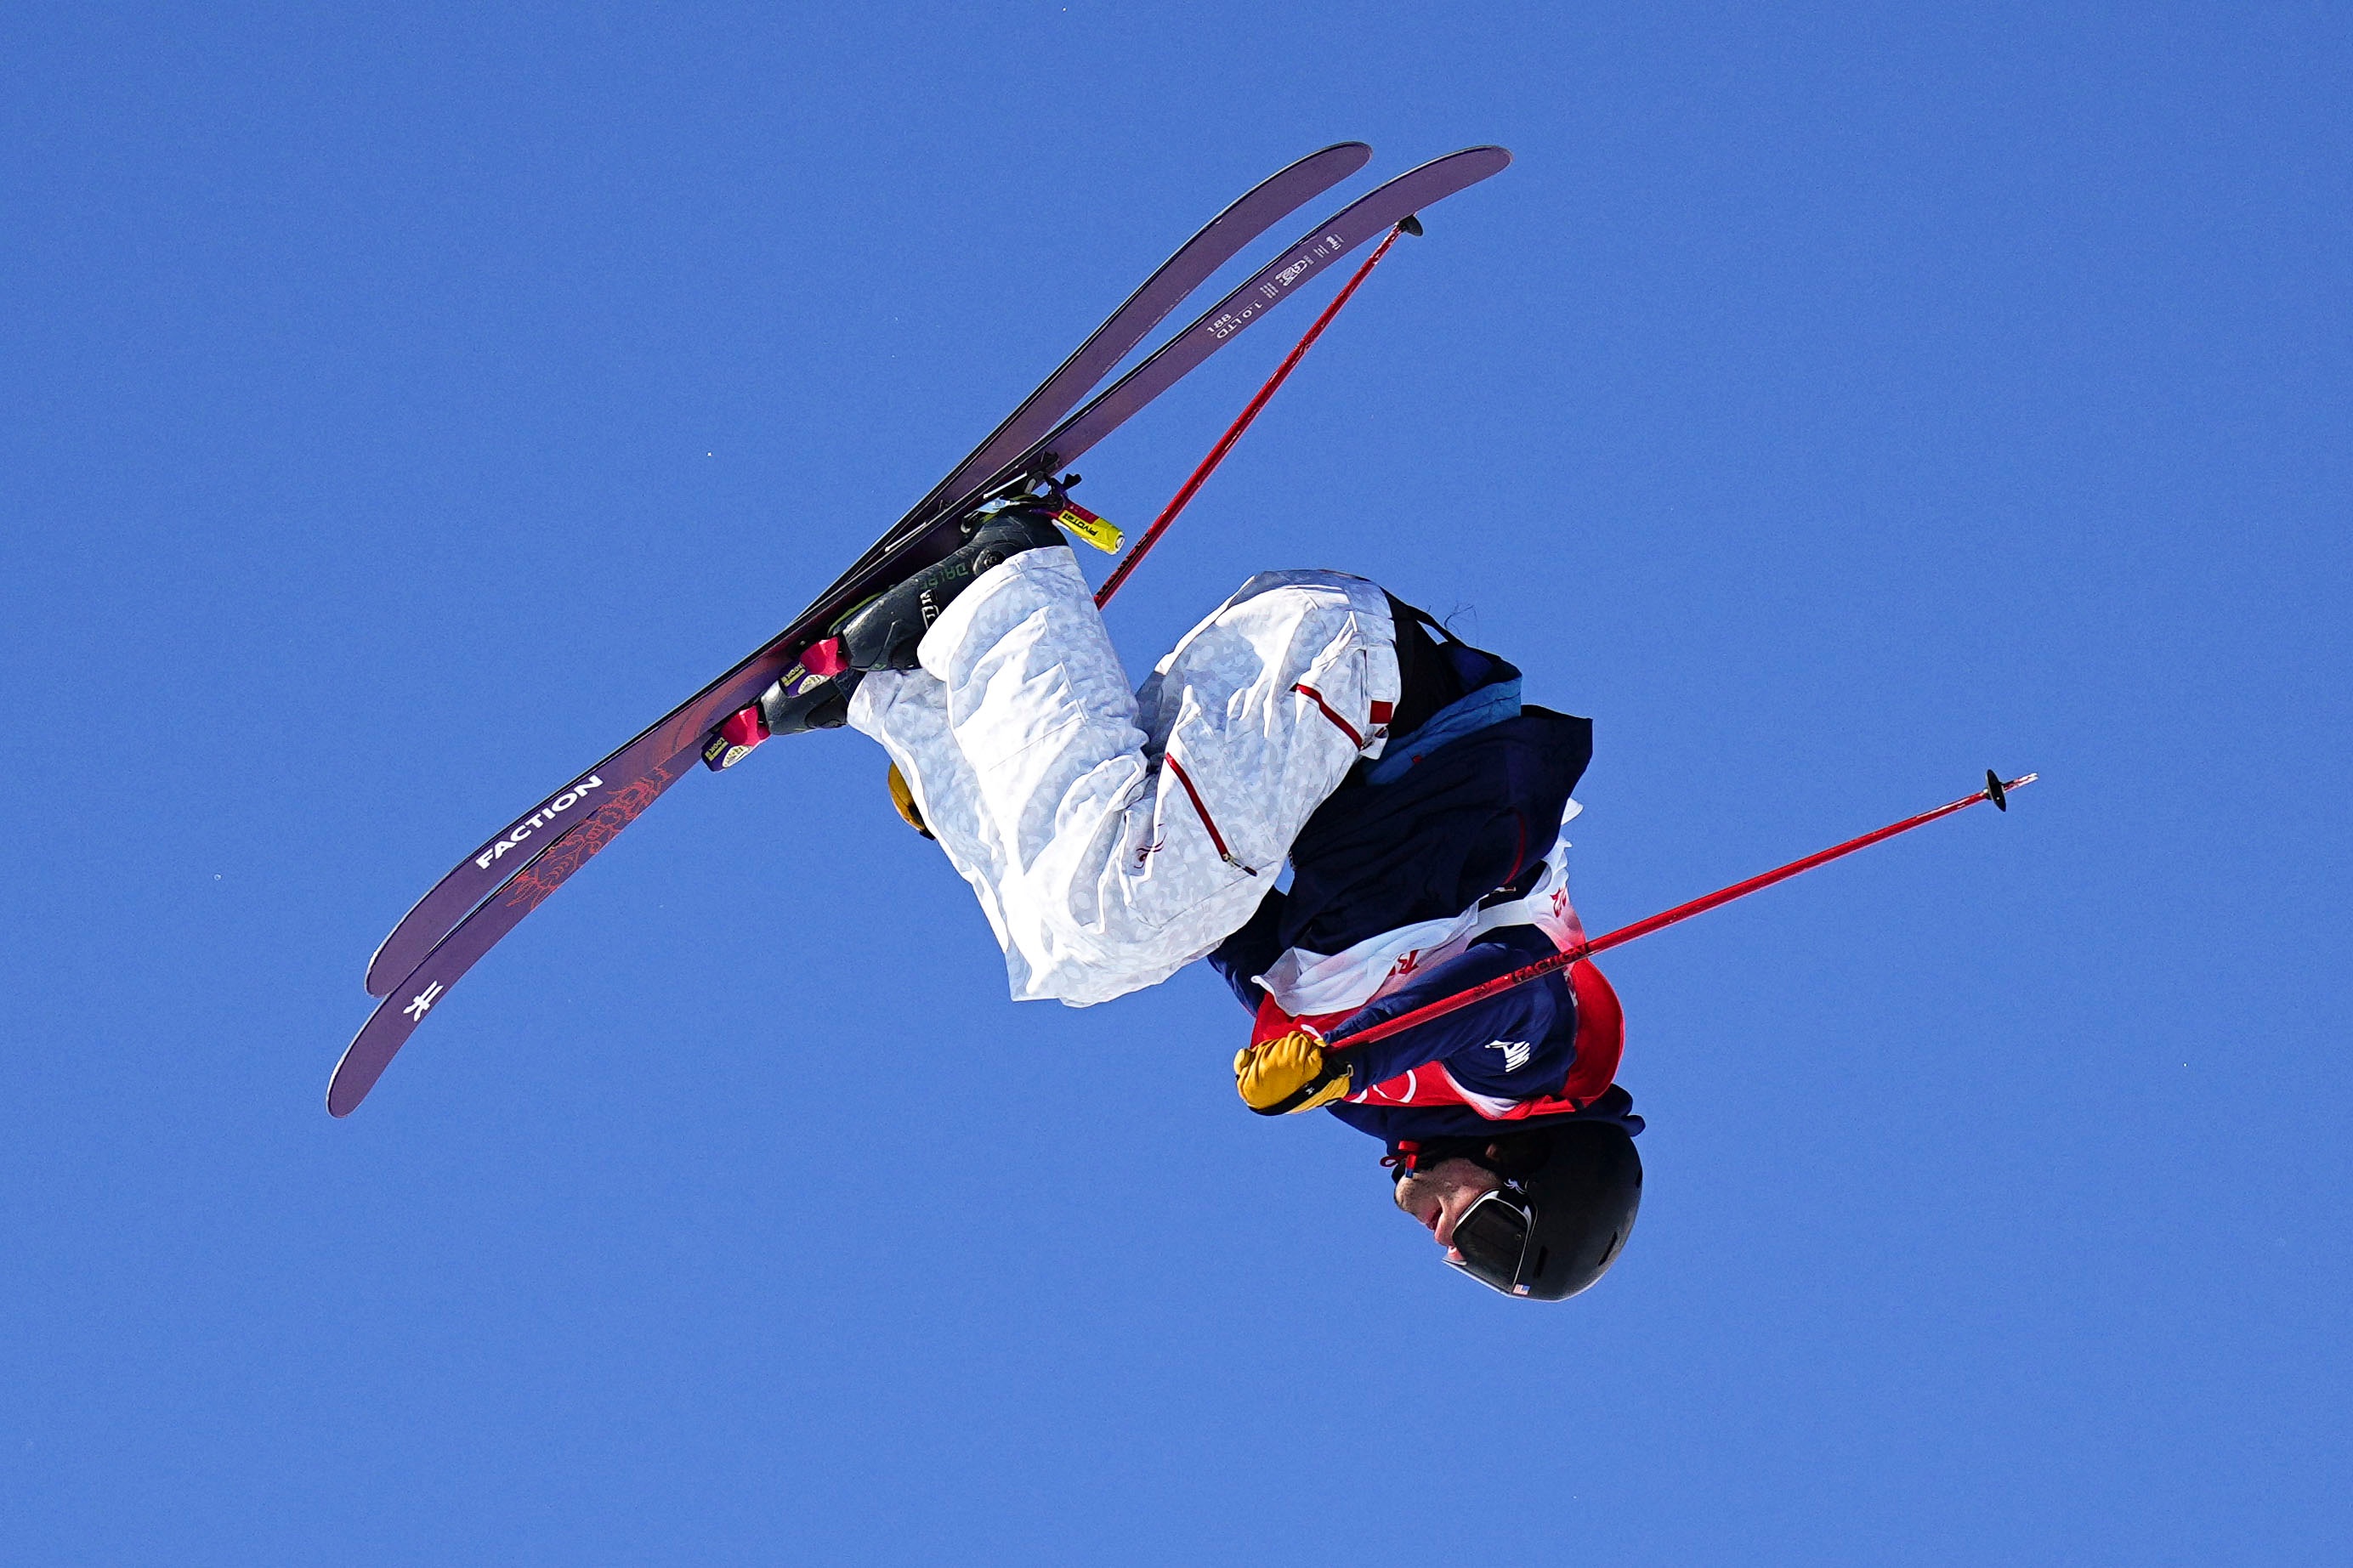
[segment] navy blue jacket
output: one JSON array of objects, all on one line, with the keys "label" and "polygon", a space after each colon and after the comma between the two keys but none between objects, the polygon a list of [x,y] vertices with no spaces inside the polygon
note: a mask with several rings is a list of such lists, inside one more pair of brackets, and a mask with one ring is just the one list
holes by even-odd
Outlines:
[{"label": "navy blue jacket", "polygon": [[[1500,659],[1451,644],[1472,693],[1386,748],[1382,764],[1361,764],[1311,818],[1292,847],[1292,888],[1269,893],[1251,919],[1210,954],[1210,963],[1254,1014],[1262,994],[1251,982],[1290,947],[1335,953],[1371,935],[1423,920],[1451,918],[1527,872],[1553,845],[1569,796],[1591,756],[1590,721],[1516,705],[1517,670]],[[1440,1059],[1466,1091],[1516,1100],[1558,1089],[1574,1060],[1576,1006],[1565,978],[1554,974],[1373,1045],[1353,1079],[1358,1089]],[[1330,1031],[1336,1046],[1350,1033],[1551,954],[1553,946],[1535,928],[1518,925],[1485,932],[1466,952],[1347,1018]],[[1345,1122],[1388,1141],[1479,1134],[1510,1128],[1461,1105],[1378,1106],[1340,1103],[1329,1108]],[[1445,739],[1449,713],[1479,703],[1480,692],[1509,681],[1514,690],[1501,720]],[[1642,1126],[1623,1089],[1614,1089],[1578,1115],[1615,1120],[1634,1133]],[[1418,743],[1428,734],[1442,737],[1426,751]]]}]

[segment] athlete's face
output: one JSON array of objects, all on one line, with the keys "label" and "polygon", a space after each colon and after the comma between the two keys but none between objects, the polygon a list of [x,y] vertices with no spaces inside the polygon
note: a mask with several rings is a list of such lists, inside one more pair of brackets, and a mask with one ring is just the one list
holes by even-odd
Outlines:
[{"label": "athlete's face", "polygon": [[1452,1246],[1454,1229],[1465,1212],[1483,1194],[1502,1185],[1502,1177],[1470,1160],[1458,1158],[1443,1161],[1428,1171],[1411,1173],[1396,1184],[1396,1205],[1432,1232],[1439,1245],[1447,1249],[1450,1259],[1456,1257]]}]

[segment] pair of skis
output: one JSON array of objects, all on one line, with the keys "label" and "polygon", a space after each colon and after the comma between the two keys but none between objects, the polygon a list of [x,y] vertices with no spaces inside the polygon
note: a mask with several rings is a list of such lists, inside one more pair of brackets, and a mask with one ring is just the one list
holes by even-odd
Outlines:
[{"label": "pair of skis", "polygon": [[1441,157],[1393,179],[1318,225],[1092,401],[1081,401],[1186,298],[1276,222],[1362,168],[1372,154],[1365,143],[1342,142],[1300,160],[1253,188],[1182,246],[995,431],[781,633],[604,760],[540,802],[456,866],[396,925],[369,963],[365,988],[382,1001],[339,1061],[328,1089],[328,1110],[340,1117],[354,1110],[426,1016],[483,954],[677,781],[697,768],[712,728],[754,699],[855,604],[950,552],[976,507],[1042,485],[1276,305],[1366,240],[1391,231],[1425,207],[1498,173],[1511,162],[1504,148],[1480,146]]}]

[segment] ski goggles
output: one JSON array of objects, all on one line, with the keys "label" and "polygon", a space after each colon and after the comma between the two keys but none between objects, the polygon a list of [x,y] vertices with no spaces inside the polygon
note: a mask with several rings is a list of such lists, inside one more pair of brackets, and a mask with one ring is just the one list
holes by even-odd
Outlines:
[{"label": "ski goggles", "polygon": [[1448,1264],[1502,1293],[1525,1296],[1530,1290],[1524,1278],[1535,1215],[1525,1197],[1505,1187],[1483,1194],[1461,1217],[1452,1233],[1452,1250],[1460,1257],[1448,1257]]}]

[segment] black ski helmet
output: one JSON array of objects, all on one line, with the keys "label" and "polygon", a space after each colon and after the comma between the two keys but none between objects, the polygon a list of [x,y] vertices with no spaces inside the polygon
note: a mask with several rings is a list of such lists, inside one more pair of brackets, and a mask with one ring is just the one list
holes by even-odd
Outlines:
[{"label": "black ski helmet", "polygon": [[1622,1252],[1639,1210],[1643,1171],[1631,1138],[1621,1125],[1604,1120],[1564,1119],[1556,1124],[1491,1144],[1486,1158],[1472,1156],[1504,1177],[1505,1184],[1468,1209],[1454,1230],[1454,1249],[1462,1258],[1450,1264],[1504,1294],[1536,1300],[1567,1300],[1593,1285]]}]

